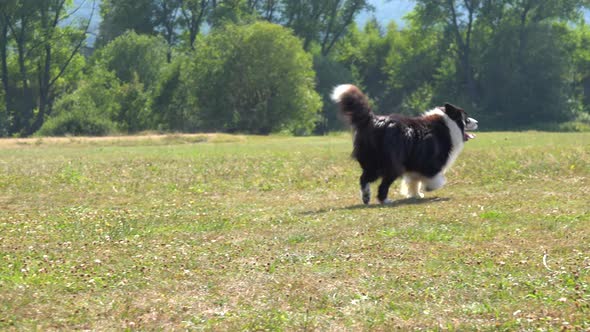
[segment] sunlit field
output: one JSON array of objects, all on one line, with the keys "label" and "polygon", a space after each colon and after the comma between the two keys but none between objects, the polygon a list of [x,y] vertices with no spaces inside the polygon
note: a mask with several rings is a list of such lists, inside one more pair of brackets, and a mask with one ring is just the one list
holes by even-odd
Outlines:
[{"label": "sunlit field", "polygon": [[590,330],[590,134],[526,133],[480,133],[467,147],[447,175],[448,186],[419,200],[404,200],[398,193],[399,182],[392,187],[392,206],[362,205],[357,188],[359,167],[351,158],[351,134],[307,138],[206,135],[93,139],[71,138],[56,139],[0,140],[0,330],[228,330],[317,331],[417,329],[436,330]]}]

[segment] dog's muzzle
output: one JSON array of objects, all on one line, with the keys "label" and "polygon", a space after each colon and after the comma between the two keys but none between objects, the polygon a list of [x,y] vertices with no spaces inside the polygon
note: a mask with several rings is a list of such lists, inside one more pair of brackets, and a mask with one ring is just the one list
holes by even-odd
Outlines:
[{"label": "dog's muzzle", "polygon": [[467,131],[476,130],[478,127],[478,121],[470,117],[465,120],[465,126],[464,141],[467,141],[476,137],[475,135],[467,132]]}]

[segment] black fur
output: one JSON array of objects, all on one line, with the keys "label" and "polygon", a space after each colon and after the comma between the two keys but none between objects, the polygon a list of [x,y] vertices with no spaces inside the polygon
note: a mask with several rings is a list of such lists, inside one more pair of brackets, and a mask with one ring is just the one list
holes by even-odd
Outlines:
[{"label": "black fur", "polygon": [[[439,114],[429,114],[419,117],[412,117],[396,114],[381,116],[372,113],[366,96],[356,86],[349,86],[345,92],[332,98],[339,104],[341,113],[347,118],[354,129],[354,147],[352,155],[359,163],[362,169],[360,180],[361,191],[369,183],[382,178],[377,197],[383,203],[387,198],[390,185],[399,177],[405,173],[410,172],[418,174],[425,178],[431,178],[442,172],[447,165],[451,151],[455,148],[463,148],[453,146],[450,129],[445,122],[444,117]],[[455,122],[461,131],[461,135],[465,135],[464,130],[465,112],[461,109],[450,104],[445,104],[440,110]],[[363,202],[368,205],[369,199],[369,193],[363,191]]]}]

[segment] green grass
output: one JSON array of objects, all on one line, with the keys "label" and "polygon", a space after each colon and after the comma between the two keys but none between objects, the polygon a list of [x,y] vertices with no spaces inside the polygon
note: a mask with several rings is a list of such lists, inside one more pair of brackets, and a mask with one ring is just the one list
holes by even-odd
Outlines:
[{"label": "green grass", "polygon": [[397,194],[398,182],[391,188],[395,204],[361,206],[358,191],[359,166],[350,158],[350,134],[307,138],[235,136],[171,136],[161,139],[65,140],[0,141],[0,330],[186,330],[370,330],[415,329],[438,330],[590,330],[590,134],[524,133],[483,133],[469,143],[449,173],[447,186],[419,201],[404,200]]}]

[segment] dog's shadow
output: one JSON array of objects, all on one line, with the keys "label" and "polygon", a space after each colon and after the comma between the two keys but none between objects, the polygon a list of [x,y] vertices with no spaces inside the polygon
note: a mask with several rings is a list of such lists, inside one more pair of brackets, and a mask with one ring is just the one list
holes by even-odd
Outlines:
[{"label": "dog's shadow", "polygon": [[450,201],[450,198],[432,197],[427,198],[414,198],[400,199],[392,202],[388,204],[371,204],[367,205],[363,204],[358,204],[344,207],[324,208],[316,210],[302,212],[303,215],[310,215],[321,214],[329,212],[344,210],[374,209],[383,209],[394,208],[402,206],[411,205],[420,205],[434,203],[445,202]]}]

